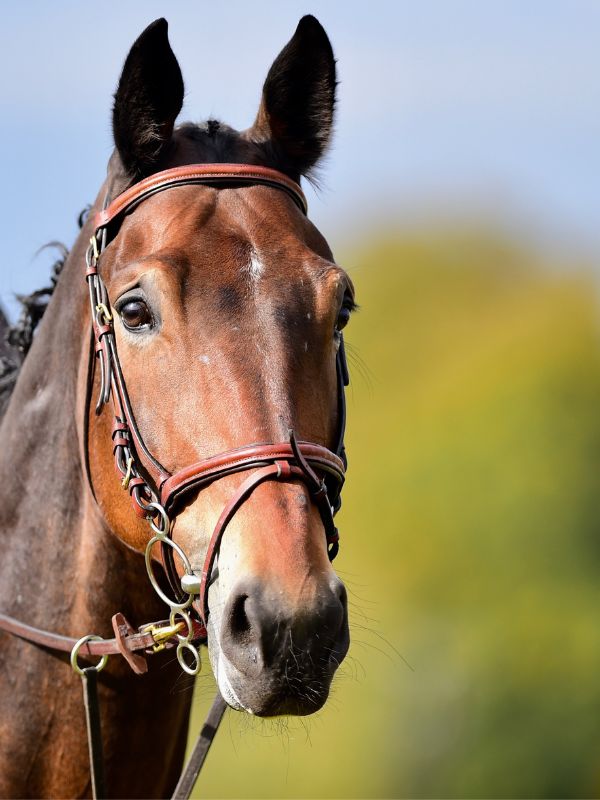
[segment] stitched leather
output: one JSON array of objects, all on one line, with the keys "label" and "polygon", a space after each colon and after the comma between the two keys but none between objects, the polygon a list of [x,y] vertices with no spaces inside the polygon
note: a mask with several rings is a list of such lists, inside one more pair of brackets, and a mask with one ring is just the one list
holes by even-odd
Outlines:
[{"label": "stitched leather", "polygon": [[[208,591],[215,558],[218,547],[228,525],[236,512],[243,503],[260,484],[268,480],[279,480],[285,482],[297,479],[307,482],[306,465],[294,466],[287,460],[292,458],[293,454],[287,456],[286,461],[277,460],[273,463],[259,468],[247,478],[233,495],[223,510],[216,524],[209,543],[201,575],[201,584],[199,597],[194,605],[206,627],[208,617]],[[319,507],[325,528],[328,544],[337,547],[338,534],[333,521],[332,510],[325,493],[319,495],[312,493],[313,500]],[[274,446],[265,446],[266,450]]]},{"label": "stitched leather", "polygon": [[[276,443],[278,444],[251,445],[216,455],[191,465],[180,470],[166,480],[161,487],[161,502],[167,512],[173,507],[178,496],[193,488],[198,488],[226,474],[262,466],[266,462],[294,460],[295,455],[289,442]],[[303,456],[317,467],[331,473],[341,485],[344,481],[344,466],[342,460],[328,449],[314,443],[300,442],[299,448]]]},{"label": "stitched leather", "polygon": [[273,169],[257,165],[229,164],[218,163],[189,165],[168,169],[150,176],[137,183],[116,197],[107,207],[96,215],[95,224],[97,229],[105,227],[115,219],[138,205],[143,199],[165,189],[175,186],[195,183],[216,184],[238,182],[244,184],[260,184],[282,189],[291,197],[306,215],[307,209],[307,202],[301,187],[295,182],[283,174]]}]

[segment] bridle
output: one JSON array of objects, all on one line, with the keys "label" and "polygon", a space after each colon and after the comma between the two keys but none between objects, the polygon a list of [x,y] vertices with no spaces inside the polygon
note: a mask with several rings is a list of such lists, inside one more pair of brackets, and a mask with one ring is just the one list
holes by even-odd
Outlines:
[{"label": "bridle", "polygon": [[[169,624],[151,623],[135,632],[121,614],[113,616],[114,641],[90,635],[77,641],[32,627],[0,613],[0,629],[49,649],[70,650],[72,666],[83,677],[86,712],[97,707],[96,676],[108,654],[121,653],[137,674],[147,670],[141,650],[157,651],[176,644],[180,666],[189,674],[198,674],[201,661],[196,645],[207,640],[208,592],[219,545],[231,519],[258,486],[266,481],[303,482],[322,519],[330,561],[337,555],[340,538],[333,519],[341,504],[341,495],[347,463],[344,446],[345,416],[345,388],[349,382],[342,334],[336,357],[338,423],[333,451],[317,443],[298,441],[292,429],[287,441],[251,444],[218,454],[170,473],[149,450],[137,425],[117,351],[114,323],[108,292],[100,273],[102,254],[119,233],[123,219],[153,194],[184,185],[205,185],[219,188],[263,185],[285,192],[305,215],[307,211],[306,199],[299,185],[284,174],[266,167],[240,164],[195,164],[161,171],[134,184],[105,205],[94,220],[94,231],[86,252],[86,272],[92,320],[91,351],[88,375],[88,404],[93,386],[96,361],[100,368],[100,389],[96,407],[96,415],[113,399],[112,444],[115,466],[124,489],[128,491],[136,514],[149,522],[152,534],[145,548],[145,562],[151,585],[170,609]],[[221,478],[243,472],[248,474],[223,508],[211,536],[202,568],[194,568],[182,548],[171,538],[172,525],[183,500]],[[211,735],[201,735],[173,797],[188,797],[224,710],[224,701],[218,695],[211,711]],[[87,715],[94,794],[100,794],[100,723],[91,721]],[[153,549],[158,543],[172,598],[164,592],[153,570]],[[101,665],[81,669],[77,662],[78,656],[102,655]],[[176,554],[184,568],[180,577],[175,561]],[[89,413],[86,403],[86,424]]]},{"label": "bridle", "polygon": [[[99,272],[102,253],[118,234],[125,215],[133,212],[148,197],[178,186],[194,184],[221,186],[267,185],[287,193],[302,212],[306,213],[306,200],[300,187],[286,176],[270,168],[235,164],[197,164],[165,170],[140,181],[115,198],[98,214],[86,258],[86,272],[92,316],[94,348],[100,363],[100,391],[96,408],[98,415],[112,396],[113,414],[112,443],[116,469],[130,495],[135,512],[149,521],[153,534],[146,547],[146,564],[150,581],[158,594],[170,608],[172,625],[178,616],[185,622],[186,636],[179,639],[178,656],[182,669],[194,675],[201,664],[190,641],[199,636],[186,610],[193,606],[204,629],[200,635],[205,637],[208,618],[208,588],[219,544],[232,517],[260,484],[269,480],[305,482],[323,522],[330,560],[337,554],[339,537],[333,518],[340,506],[346,463],[344,448],[345,409],[344,388],[348,381],[343,345],[341,340],[336,362],[338,389],[338,428],[334,452],[316,443],[297,441],[293,431],[289,431],[289,441],[253,444],[218,454],[170,473],[149,450],[137,426],[117,352],[114,327],[107,290]],[[214,528],[201,570],[194,569],[182,549],[171,537],[172,523],[183,498],[222,478],[243,471],[251,471],[225,506]],[[162,561],[173,597],[168,597],[157,582],[152,565],[152,548],[160,543]],[[184,649],[194,654],[194,665],[191,669],[183,655]],[[180,578],[175,563],[176,553],[184,566],[184,574]]]}]

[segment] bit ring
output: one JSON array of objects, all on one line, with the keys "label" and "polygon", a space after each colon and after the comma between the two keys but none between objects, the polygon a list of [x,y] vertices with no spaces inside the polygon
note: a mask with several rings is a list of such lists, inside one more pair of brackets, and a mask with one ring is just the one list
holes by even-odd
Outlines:
[{"label": "bit ring", "polygon": [[[201,660],[197,649],[188,642],[180,642],[177,647],[177,659],[182,669],[188,674],[195,677],[201,670]],[[188,650],[192,655],[194,659],[194,666],[190,667],[186,662],[183,656],[184,650]]]},{"label": "bit ring", "polygon": [[191,573],[191,565],[185,553],[179,545],[164,535],[156,535],[148,542],[145,553],[145,561],[148,577],[155,591],[162,600],[173,610],[179,611],[188,608],[194,600],[193,595],[188,595],[184,602],[179,603],[169,598],[163,591],[159,585],[153,570],[151,550],[156,543],[166,544],[173,548],[183,562],[186,573]]},{"label": "bit ring", "polygon": [[179,616],[183,619],[187,627],[187,633],[185,634],[176,633],[177,638],[180,643],[189,643],[193,634],[193,628],[190,616],[189,615],[186,610],[173,608],[170,613],[169,620],[169,624],[174,627],[177,623],[176,617]]},{"label": "bit ring", "polygon": [[85,670],[93,670],[99,673],[105,666],[108,659],[108,655],[103,655],[98,663],[82,669],[78,663],[78,655],[81,647],[91,641],[104,641],[103,637],[94,634],[81,637],[75,644],[71,652],[70,659],[71,666],[75,672],[81,676],[83,676]]}]

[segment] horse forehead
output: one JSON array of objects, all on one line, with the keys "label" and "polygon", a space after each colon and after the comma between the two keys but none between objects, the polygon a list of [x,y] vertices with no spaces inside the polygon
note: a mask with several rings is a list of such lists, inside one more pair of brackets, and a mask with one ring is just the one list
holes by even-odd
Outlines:
[{"label": "horse forehead", "polygon": [[135,241],[136,249],[178,252],[186,257],[181,260],[198,267],[200,276],[213,266],[212,272],[218,282],[242,273],[243,277],[255,282],[262,278],[284,277],[293,283],[294,277],[301,282],[311,273],[321,275],[329,262],[325,256],[330,255],[326,244],[315,229],[290,206],[291,201],[281,192],[263,187],[247,187],[236,189],[218,189],[202,186],[181,186],[156,195],[140,206],[131,220],[134,224],[130,241]]},{"label": "horse forehead", "polygon": [[169,189],[146,199],[136,211],[134,216],[143,219],[144,225],[161,230],[173,238],[184,238],[191,233],[206,230],[212,232],[220,231],[236,233],[252,241],[277,243],[281,241],[305,241],[326,257],[332,256],[324,239],[300,212],[286,193],[277,188],[254,185],[218,188],[205,185],[181,185]]}]

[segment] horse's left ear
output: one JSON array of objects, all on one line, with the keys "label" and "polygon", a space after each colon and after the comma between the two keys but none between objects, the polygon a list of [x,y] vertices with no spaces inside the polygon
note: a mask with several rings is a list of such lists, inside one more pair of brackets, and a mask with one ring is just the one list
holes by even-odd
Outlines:
[{"label": "horse's left ear", "polygon": [[336,67],[332,48],[326,32],[315,17],[308,15],[301,19],[294,35],[278,56],[271,67],[263,87],[262,100],[256,120],[248,134],[254,141],[268,143],[273,149],[278,165],[296,179],[302,174],[307,174],[319,159],[329,144],[333,123],[336,83]]},{"label": "horse's left ear", "polygon": [[167,21],[161,18],[150,24],[134,43],[125,62],[116,93],[113,111],[113,132],[115,144],[125,170],[130,177],[137,178],[150,174],[171,140],[174,124],[183,104],[184,88],[180,67],[169,43]]}]

